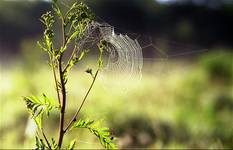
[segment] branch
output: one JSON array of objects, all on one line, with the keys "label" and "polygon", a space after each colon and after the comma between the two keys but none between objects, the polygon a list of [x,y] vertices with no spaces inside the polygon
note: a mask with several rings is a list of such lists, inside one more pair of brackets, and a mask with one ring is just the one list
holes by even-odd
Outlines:
[{"label": "branch", "polygon": [[99,71],[99,68],[96,72],[94,78],[93,76],[93,80],[84,98],[79,108],[71,120],[66,128],[65,128],[64,132],[66,132],[77,119],[77,117],[87,98],[95,82]]},{"label": "branch", "polygon": [[65,72],[69,66],[70,63],[78,49],[77,48],[76,44],[69,59],[67,62],[66,66],[64,68],[63,72]]}]

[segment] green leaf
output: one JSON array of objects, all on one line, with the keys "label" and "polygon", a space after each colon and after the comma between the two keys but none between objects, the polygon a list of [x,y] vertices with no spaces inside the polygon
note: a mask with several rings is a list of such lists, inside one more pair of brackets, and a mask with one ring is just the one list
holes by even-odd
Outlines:
[{"label": "green leaf", "polygon": [[47,49],[43,46],[42,45],[38,40],[37,42],[37,46],[38,44],[39,48],[45,51],[47,51]]},{"label": "green leaf", "polygon": [[99,44],[98,43],[99,55],[98,62],[98,66],[100,69],[103,68],[103,59],[102,56],[103,58],[103,53],[106,48],[107,44],[108,43],[104,40],[101,40]]},{"label": "green leaf", "polygon": [[[88,7],[84,3],[80,2],[77,2],[73,4],[67,12],[64,17],[64,26],[70,28],[68,31],[67,36],[68,38],[65,45],[62,49],[64,52],[66,49],[68,44],[72,42],[75,39],[81,39],[86,35],[86,31],[89,23],[94,19],[93,14]],[[73,32],[70,32],[71,31]]]},{"label": "green leaf", "polygon": [[55,150],[59,147],[58,146],[55,140],[53,139],[55,138],[51,138],[51,148],[54,150]]},{"label": "green leaf", "polygon": [[44,38],[44,42],[43,40],[44,46],[41,46],[42,49],[48,51],[51,55],[53,48],[53,44],[52,40],[54,36],[53,28],[52,30],[55,21],[51,11],[50,11],[46,12],[46,13],[42,15],[40,21],[45,25]]},{"label": "green leaf", "polygon": [[68,146],[68,150],[73,150],[75,148],[76,140],[72,140]]},{"label": "green leaf", "polygon": [[54,16],[53,16],[51,11],[49,11],[47,12],[41,16],[41,17],[40,21],[45,25],[47,29],[51,29],[51,28],[53,25],[55,21],[54,18]]},{"label": "green leaf", "polygon": [[26,105],[29,111],[32,115],[36,123],[39,128],[42,128],[42,120],[44,112],[48,117],[53,108],[55,108],[59,109],[58,105],[57,105],[53,99],[49,99],[44,93],[42,99],[40,99],[34,96],[24,97],[24,101],[26,102]]},{"label": "green leaf", "polygon": [[43,114],[41,113],[35,117],[33,117],[35,122],[36,123],[38,128],[42,129],[42,126]]},{"label": "green leaf", "polygon": [[110,137],[110,133],[109,128],[104,127],[100,127],[100,121],[96,121],[88,119],[83,120],[81,119],[75,122],[70,130],[72,130],[74,128],[84,128],[89,129],[89,131],[95,135],[99,140],[103,147],[107,149],[116,149],[116,145],[114,144],[111,135]]},{"label": "green leaf", "polygon": [[35,117],[40,114],[44,112],[46,112],[47,116],[49,116],[50,111],[54,108],[59,108],[58,104],[56,104],[56,102],[52,99],[48,98],[45,94],[43,94],[43,98],[42,99],[36,98],[38,97],[32,96],[24,97],[24,99],[26,103],[26,105],[29,110],[33,115]]},{"label": "green leaf", "polygon": [[57,15],[58,17],[62,17],[62,14],[60,9],[58,5],[57,4],[57,0],[53,0],[52,3],[52,7],[54,11]]},{"label": "green leaf", "polygon": [[80,55],[78,59],[79,62],[82,58],[83,58],[86,53],[87,52],[83,50]]},{"label": "green leaf", "polygon": [[68,45],[79,33],[78,29],[77,31],[74,31],[68,39],[67,42]]},{"label": "green leaf", "polygon": [[77,57],[75,53],[72,58],[68,63],[66,68],[65,68],[63,76],[65,81],[69,80],[68,79],[68,75],[72,67],[78,63],[80,60],[81,62],[81,60],[85,55],[88,51],[86,50],[82,50],[81,54],[78,56]]},{"label": "green leaf", "polygon": [[36,146],[35,150],[45,150],[46,148],[46,146],[42,139],[40,139],[37,135],[36,138]]}]

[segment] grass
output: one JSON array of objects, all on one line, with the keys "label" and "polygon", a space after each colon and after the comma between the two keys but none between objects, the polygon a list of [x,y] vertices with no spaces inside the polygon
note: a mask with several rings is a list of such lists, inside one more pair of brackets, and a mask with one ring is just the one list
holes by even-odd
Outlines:
[{"label": "grass", "polygon": [[[232,148],[233,130],[233,120],[232,122],[233,109],[232,58],[232,54],[221,52],[221,56],[215,53],[211,53],[203,56],[191,65],[183,65],[187,62],[180,61],[168,62],[170,68],[164,73],[159,73],[156,64],[145,64],[143,70],[143,77],[140,83],[135,87],[129,84],[129,92],[123,93],[121,87],[111,88],[105,88],[100,80],[98,80],[83,108],[82,117],[86,117],[103,119],[106,124],[111,127],[112,131],[116,136],[118,145],[123,148],[130,147],[167,148]],[[44,67],[28,69],[22,62],[16,63],[1,69],[0,97],[1,106],[0,111],[0,148],[30,148],[34,143],[33,136],[29,137],[25,136],[25,129],[27,125],[28,114],[21,96],[31,94],[38,95],[40,91],[45,93],[51,97],[56,97],[52,80],[52,75],[48,68]],[[78,70],[74,70],[70,80],[74,82],[68,84],[68,92],[69,98],[68,107],[74,113],[90,82],[89,76],[85,75],[85,65]],[[80,129],[75,133],[69,134],[70,139],[77,137],[77,144],[78,148],[102,148],[93,136],[86,131]],[[49,132],[54,133],[53,129],[55,124],[58,120],[58,116],[53,116],[46,128]],[[72,113],[68,113],[67,116],[71,117]],[[66,139],[65,142],[70,140]]]}]

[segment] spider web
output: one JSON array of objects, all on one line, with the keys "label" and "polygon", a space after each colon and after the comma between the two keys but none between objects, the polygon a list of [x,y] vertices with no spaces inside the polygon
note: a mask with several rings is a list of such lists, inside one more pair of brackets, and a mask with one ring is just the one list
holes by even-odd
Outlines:
[{"label": "spider web", "polygon": [[128,89],[132,84],[133,82],[135,86],[141,79],[142,75],[143,57],[142,53],[142,49],[140,45],[136,39],[135,40],[131,39],[128,35],[124,35],[115,33],[114,28],[111,26],[103,26],[105,27],[100,27],[100,31],[102,35],[104,40],[108,42],[107,49],[107,59],[104,61],[106,62],[101,72],[101,79],[107,88],[121,88],[123,92],[124,91],[128,91]]},{"label": "spider web", "polygon": [[[143,67],[143,63],[149,65],[153,64],[156,67],[151,68],[155,76],[166,74],[169,70],[170,65],[169,63],[172,59],[176,59],[179,57],[190,56],[208,51],[209,50],[196,48],[189,48],[193,46],[181,44],[173,41],[168,41],[161,39],[154,39],[150,36],[147,36],[134,33],[130,33],[124,34],[115,32],[115,28],[107,23],[92,22],[87,28],[85,37],[79,41],[79,49],[97,49],[96,44],[101,40],[105,40],[107,44],[106,50],[104,54],[104,66],[100,73],[100,79],[103,86],[107,91],[120,93],[125,93],[129,91],[138,86],[142,77]],[[167,45],[172,44],[173,51],[169,51],[170,48],[165,47],[161,44]],[[145,67],[144,71],[149,71],[145,69],[150,68],[151,67]],[[144,57],[142,52],[145,52]],[[147,52],[150,52],[149,55]]]},{"label": "spider web", "polygon": [[[87,27],[85,35],[83,39],[77,39],[78,47],[79,50],[83,50],[88,49],[91,51],[96,51],[97,45],[101,40],[105,40],[107,43],[106,49],[104,52],[104,58],[103,63],[104,61],[103,67],[100,72],[100,79],[103,84],[108,90],[111,88],[113,89],[121,87],[122,91],[127,91],[132,82],[134,85],[139,82],[142,76],[142,70],[143,62],[142,49],[140,45],[136,39],[134,40],[127,35],[119,34],[114,32],[114,27],[106,23],[91,22]],[[77,52],[80,53],[80,51]]]}]

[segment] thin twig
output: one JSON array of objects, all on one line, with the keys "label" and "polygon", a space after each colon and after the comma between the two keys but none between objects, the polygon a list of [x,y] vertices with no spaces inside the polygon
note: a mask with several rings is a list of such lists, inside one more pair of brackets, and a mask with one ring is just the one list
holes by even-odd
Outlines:
[{"label": "thin twig", "polygon": [[83,106],[92,88],[96,80],[99,70],[99,68],[96,72],[94,78],[93,76],[93,80],[84,98],[79,108],[71,120],[68,125],[65,129],[64,132],[66,132],[76,120],[78,115],[81,110],[81,109]]},{"label": "thin twig", "polygon": [[42,127],[41,132],[47,144],[49,149],[52,150],[52,149],[46,136]]},{"label": "thin twig", "polygon": [[68,32],[67,35],[69,35],[71,31],[73,26],[73,21],[71,24]]},{"label": "thin twig", "polygon": [[55,70],[54,63],[52,60],[52,69],[55,82],[56,90],[58,99],[59,105],[61,105],[61,101],[59,93],[58,85],[57,81],[58,83],[57,78]]},{"label": "thin twig", "polygon": [[77,47],[76,44],[69,59],[67,62],[66,66],[64,68],[63,72],[65,72],[69,66],[70,63],[74,56],[77,51]]}]

